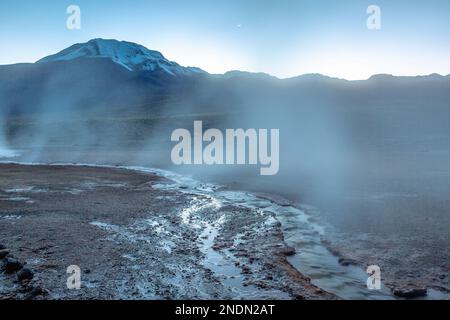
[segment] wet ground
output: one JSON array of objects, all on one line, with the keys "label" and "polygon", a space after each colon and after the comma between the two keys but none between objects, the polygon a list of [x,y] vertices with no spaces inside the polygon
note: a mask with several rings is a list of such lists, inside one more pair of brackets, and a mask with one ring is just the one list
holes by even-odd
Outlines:
[{"label": "wet ground", "polygon": [[[285,243],[281,225],[272,211],[257,209],[239,202],[225,190],[211,190],[209,185],[198,185],[194,188],[190,183],[174,182],[169,176],[152,172],[99,167],[0,164],[0,243],[8,253],[4,260],[16,260],[33,273],[32,279],[18,280],[16,272],[0,273],[0,298],[5,299],[200,299],[326,299],[334,297],[314,285],[287,261],[287,256],[294,253]],[[81,269],[81,289],[69,289],[67,268],[74,265]]]}]

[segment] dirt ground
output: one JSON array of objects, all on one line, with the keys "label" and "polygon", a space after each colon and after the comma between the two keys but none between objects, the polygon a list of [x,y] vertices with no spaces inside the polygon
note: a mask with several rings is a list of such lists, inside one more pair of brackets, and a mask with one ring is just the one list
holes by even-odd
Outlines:
[{"label": "dirt ground", "polygon": [[[0,257],[3,270],[0,274],[0,299],[270,299],[329,299],[334,297],[313,285],[287,262],[286,256],[293,253],[284,242],[280,224],[271,212],[256,212],[228,203],[216,203],[216,199],[192,194],[183,190],[167,190],[157,187],[171,182],[166,179],[153,174],[121,169],[77,166],[29,166],[10,164],[0,164],[0,244],[6,257]],[[67,268],[74,265],[81,269],[81,289],[69,289]],[[17,261],[21,270],[6,272],[6,262]],[[24,276],[23,269],[29,269],[33,276]]]}]

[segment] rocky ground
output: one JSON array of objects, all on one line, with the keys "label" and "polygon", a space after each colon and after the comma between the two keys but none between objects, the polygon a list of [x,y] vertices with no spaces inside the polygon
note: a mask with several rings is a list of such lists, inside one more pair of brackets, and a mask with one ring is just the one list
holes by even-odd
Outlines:
[{"label": "rocky ground", "polygon": [[[271,212],[256,211],[203,195],[192,194],[185,190],[173,190],[160,187],[172,182],[155,174],[119,169],[73,166],[28,166],[9,164],[0,164],[0,299],[253,299],[331,299],[335,297],[310,284],[309,280],[288,263],[286,257],[296,253],[284,243],[280,225]],[[69,289],[67,285],[69,265],[80,267],[81,289]]]},{"label": "rocky ground", "polygon": [[382,280],[395,296],[408,299],[427,297],[434,299],[450,299],[450,265],[448,261],[448,256],[435,254],[436,251],[448,251],[448,245],[444,240],[440,246],[435,239],[428,241],[426,239],[391,237],[382,238],[371,235],[360,236],[345,234],[333,234],[329,234],[333,241],[325,240],[324,243],[330,251],[339,257],[339,263],[345,266],[352,265],[358,266],[365,270],[371,263],[379,266],[382,272]]}]

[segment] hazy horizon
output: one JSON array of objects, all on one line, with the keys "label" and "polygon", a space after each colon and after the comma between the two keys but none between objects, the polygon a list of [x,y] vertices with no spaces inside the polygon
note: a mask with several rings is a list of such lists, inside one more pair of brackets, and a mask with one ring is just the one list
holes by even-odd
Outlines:
[{"label": "hazy horizon", "polygon": [[[211,73],[206,70],[200,66],[196,65],[185,65],[185,67],[197,67],[202,69],[212,75],[223,75],[227,73],[234,72],[238,72],[258,74],[263,74],[282,80],[311,75],[316,75],[330,78],[335,79],[349,81],[362,81],[367,80],[375,76],[384,75],[396,77],[425,77],[435,75],[441,76],[443,77],[450,76],[450,74],[443,74],[436,72],[422,74],[400,75],[388,73],[378,73],[369,75],[367,78],[361,79],[348,79],[344,78],[316,72],[299,74],[287,77],[281,77],[262,71],[251,71],[239,69],[234,69],[225,71],[222,73]],[[49,54],[49,55],[38,58],[36,61],[16,62],[5,64],[0,64],[0,66],[19,64],[25,63],[36,63],[43,58],[58,53],[67,48],[62,48],[58,52],[54,52]],[[165,54],[156,48],[147,48],[147,49],[160,52],[163,56],[167,58]],[[103,39],[104,40],[114,40],[128,42],[132,42],[125,39]],[[90,39],[85,42],[91,41],[96,39]],[[75,43],[71,45],[79,44],[80,43]],[[101,39],[103,38],[95,38],[97,39]],[[172,61],[174,60],[168,59]]]}]

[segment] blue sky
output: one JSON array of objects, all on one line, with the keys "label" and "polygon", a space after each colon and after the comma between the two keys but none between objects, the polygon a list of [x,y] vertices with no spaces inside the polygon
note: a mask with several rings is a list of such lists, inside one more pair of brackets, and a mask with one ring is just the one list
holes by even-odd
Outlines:
[{"label": "blue sky", "polygon": [[[133,1],[81,0],[41,0],[32,2],[21,0],[1,0],[0,5],[0,64],[32,62],[78,42],[84,42],[98,37],[132,41],[161,52],[168,58],[186,66],[197,66],[215,74],[235,69],[257,72],[264,72],[284,78],[307,73],[319,73],[349,79],[364,79],[373,74],[384,73],[399,75],[414,75],[435,73],[450,74],[450,0],[338,0],[137,0]],[[382,28],[378,31],[368,30],[366,26],[366,9],[373,3],[381,8]],[[81,30],[67,30],[66,25],[66,8],[73,3],[81,8]]]}]

